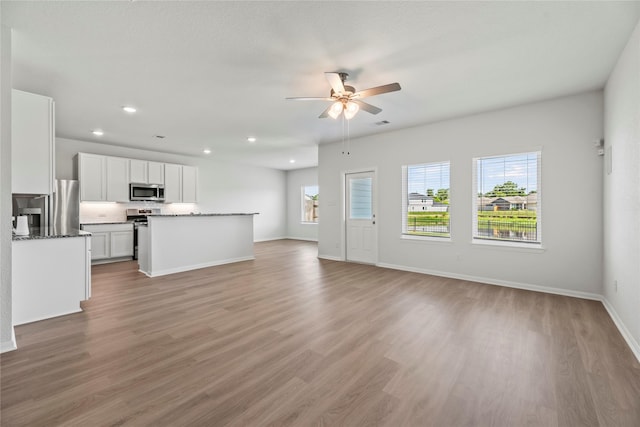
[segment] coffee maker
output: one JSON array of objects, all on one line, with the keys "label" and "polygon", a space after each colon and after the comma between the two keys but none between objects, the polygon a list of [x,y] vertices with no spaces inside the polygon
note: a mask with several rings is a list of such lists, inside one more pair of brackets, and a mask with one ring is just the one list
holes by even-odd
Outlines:
[{"label": "coffee maker", "polygon": [[13,204],[12,216],[16,217],[23,216],[27,216],[27,223],[30,230],[34,228],[39,228],[43,230],[47,230],[49,223],[49,195],[13,194],[12,199]]}]

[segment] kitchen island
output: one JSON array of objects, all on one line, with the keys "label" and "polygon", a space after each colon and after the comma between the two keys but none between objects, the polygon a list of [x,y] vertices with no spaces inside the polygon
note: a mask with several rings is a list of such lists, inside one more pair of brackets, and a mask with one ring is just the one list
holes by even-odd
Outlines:
[{"label": "kitchen island", "polygon": [[80,230],[57,231],[52,228],[32,228],[29,235],[23,236],[14,235],[12,240],[12,294],[13,306],[12,315],[13,325],[19,325],[81,311],[80,301],[89,299],[91,294],[91,234]]},{"label": "kitchen island", "polygon": [[216,214],[174,215],[148,215],[148,225],[138,227],[138,256],[139,270],[150,277],[160,276],[218,265],[254,259],[253,242],[253,213],[214,213]]}]

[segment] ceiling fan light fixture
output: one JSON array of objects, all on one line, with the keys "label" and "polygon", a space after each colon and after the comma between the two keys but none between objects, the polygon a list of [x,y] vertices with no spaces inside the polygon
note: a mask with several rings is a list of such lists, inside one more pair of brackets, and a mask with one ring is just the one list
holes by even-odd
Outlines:
[{"label": "ceiling fan light fixture", "polygon": [[349,120],[353,118],[359,110],[359,106],[355,103],[350,101],[349,100],[344,107],[344,114],[346,119]]},{"label": "ceiling fan light fixture", "polygon": [[344,108],[344,106],[341,101],[336,101],[331,107],[328,112],[329,116],[334,119],[338,119],[337,118],[342,112]]}]

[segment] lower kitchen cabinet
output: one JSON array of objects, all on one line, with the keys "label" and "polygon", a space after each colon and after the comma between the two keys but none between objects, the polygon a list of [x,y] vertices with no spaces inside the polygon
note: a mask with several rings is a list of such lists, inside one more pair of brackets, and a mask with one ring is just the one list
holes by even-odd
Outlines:
[{"label": "lower kitchen cabinet", "polygon": [[133,239],[133,224],[129,223],[119,223],[117,224],[83,224],[82,229],[91,233],[92,247],[91,258],[94,263],[121,261],[133,257],[134,250]]}]

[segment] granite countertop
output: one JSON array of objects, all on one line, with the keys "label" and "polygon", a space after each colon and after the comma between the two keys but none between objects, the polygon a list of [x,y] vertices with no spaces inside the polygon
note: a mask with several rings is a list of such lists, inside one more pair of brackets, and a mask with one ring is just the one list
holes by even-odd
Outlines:
[{"label": "granite countertop", "polygon": [[256,212],[254,213],[202,213],[180,214],[151,214],[147,217],[192,217],[215,216],[228,216],[251,215],[256,215],[260,214]]},{"label": "granite countertop", "polygon": [[36,240],[43,239],[64,238],[79,237],[91,236],[91,233],[84,231],[76,229],[69,230],[64,233],[56,230],[52,227],[44,228],[34,227],[30,229],[30,235],[18,235],[12,234],[12,241]]},{"label": "granite countertop", "polygon": [[81,227],[83,225],[99,225],[118,224],[126,224],[131,222],[132,221],[128,221],[124,220],[126,221],[107,221],[99,222],[101,221],[89,222],[84,222],[80,223]]}]

